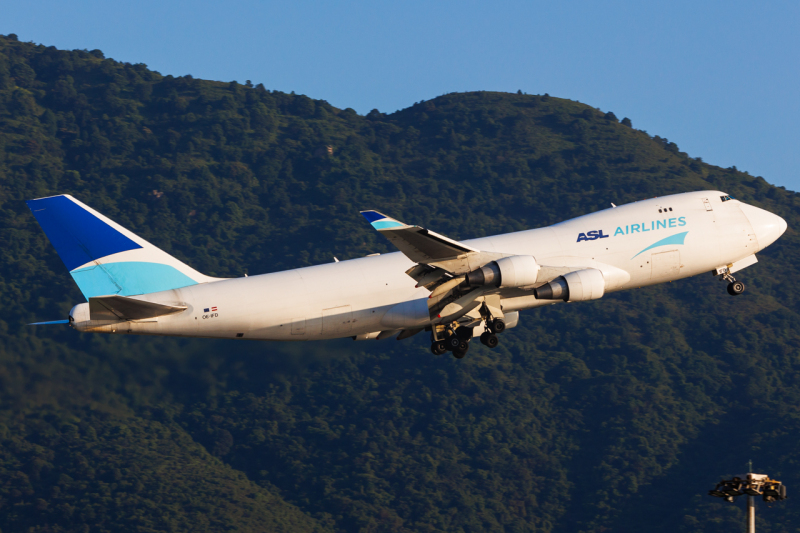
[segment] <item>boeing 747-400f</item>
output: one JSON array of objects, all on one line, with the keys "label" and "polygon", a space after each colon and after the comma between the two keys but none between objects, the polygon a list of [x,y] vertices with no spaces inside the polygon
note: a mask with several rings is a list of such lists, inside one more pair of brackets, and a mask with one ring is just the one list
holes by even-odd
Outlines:
[{"label": "boeing 747-400f", "polygon": [[672,281],[708,272],[727,280],[730,295],[742,294],[744,287],[732,274],[757,262],[755,254],[778,239],[788,226],[781,217],[739,201],[720,191],[698,191],[645,200],[592,213],[547,227],[458,242],[424,228],[406,224],[375,211],[361,212],[368,222],[401,251],[279,272],[225,280],[205,276],[66,194],[26,202],[87,300],[71,309],[68,320],[47,323],[67,323],[81,332],[289,341],[351,337],[357,340],[410,337],[422,331],[430,331],[431,349],[437,355],[450,350],[457,359],[464,356],[474,336],[489,347],[497,346],[499,333],[518,324],[519,311],[554,303],[593,300],[612,292]]}]

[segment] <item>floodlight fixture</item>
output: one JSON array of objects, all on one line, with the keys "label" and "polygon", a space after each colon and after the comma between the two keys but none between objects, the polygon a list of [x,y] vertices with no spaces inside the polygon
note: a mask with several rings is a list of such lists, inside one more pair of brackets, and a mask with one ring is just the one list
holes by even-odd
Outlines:
[{"label": "floodlight fixture", "polygon": [[760,496],[764,502],[772,503],[786,499],[786,486],[780,481],[771,478],[765,474],[750,473],[736,475],[731,479],[719,481],[715,488],[709,491],[709,495],[722,498],[728,502],[733,503],[738,496],[746,495],[748,502],[748,513],[747,520],[749,533],[755,533],[755,498]]}]

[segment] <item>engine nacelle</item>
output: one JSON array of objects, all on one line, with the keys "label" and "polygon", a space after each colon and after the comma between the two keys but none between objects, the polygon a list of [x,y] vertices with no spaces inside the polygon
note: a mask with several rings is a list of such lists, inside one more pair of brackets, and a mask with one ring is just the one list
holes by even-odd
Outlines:
[{"label": "engine nacelle", "polygon": [[466,281],[469,286],[476,287],[489,285],[501,288],[514,288],[535,285],[540,267],[533,256],[512,256],[499,259],[467,274]]},{"label": "engine nacelle", "polygon": [[568,273],[534,290],[534,294],[537,299],[548,300],[562,300],[571,302],[598,299],[603,296],[605,288],[605,280],[601,271],[597,269],[585,269]]}]

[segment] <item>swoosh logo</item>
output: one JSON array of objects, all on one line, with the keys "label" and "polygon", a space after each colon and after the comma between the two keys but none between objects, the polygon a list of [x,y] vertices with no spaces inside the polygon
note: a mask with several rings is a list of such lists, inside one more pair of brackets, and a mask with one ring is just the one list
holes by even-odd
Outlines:
[{"label": "swoosh logo", "polygon": [[685,231],[665,238],[660,240],[653,244],[645,248],[631,258],[632,259],[645,252],[651,249],[662,246],[669,245],[683,245],[685,238],[689,231]]}]

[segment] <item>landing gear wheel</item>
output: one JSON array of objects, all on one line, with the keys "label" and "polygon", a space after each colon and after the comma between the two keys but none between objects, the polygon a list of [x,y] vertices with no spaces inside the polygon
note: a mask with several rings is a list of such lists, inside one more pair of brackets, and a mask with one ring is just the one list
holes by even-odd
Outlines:
[{"label": "landing gear wheel", "polygon": [[494,348],[498,345],[499,341],[498,337],[494,333],[486,332],[481,335],[480,339],[481,343],[485,345],[490,348]]},{"label": "landing gear wheel", "polygon": [[727,291],[729,294],[734,296],[742,294],[745,290],[745,285],[740,281],[732,281],[727,287]]},{"label": "landing gear wheel", "polygon": [[452,350],[457,350],[460,346],[463,341],[459,337],[455,335],[451,335],[444,341],[447,349]]},{"label": "landing gear wheel", "polygon": [[504,321],[500,319],[494,319],[489,326],[491,332],[496,334],[503,332],[506,328]]},{"label": "landing gear wheel", "polygon": [[447,348],[445,345],[444,341],[437,341],[431,344],[431,352],[435,355],[440,355],[444,354],[447,350]]},{"label": "landing gear wheel", "polygon": [[452,354],[454,358],[459,359],[460,359],[464,358],[467,352],[467,350],[453,350]]},{"label": "landing gear wheel", "polygon": [[465,352],[469,349],[469,345],[468,341],[462,339],[457,349],[459,351]]}]

